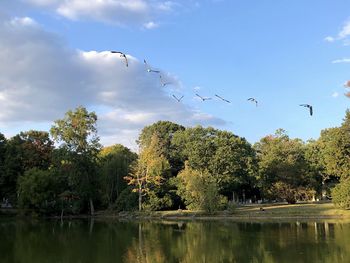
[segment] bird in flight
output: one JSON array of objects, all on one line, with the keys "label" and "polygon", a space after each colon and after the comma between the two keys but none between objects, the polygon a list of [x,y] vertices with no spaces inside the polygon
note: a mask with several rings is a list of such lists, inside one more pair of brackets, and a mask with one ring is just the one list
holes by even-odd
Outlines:
[{"label": "bird in flight", "polygon": [[258,101],[254,98],[250,97],[252,98],[248,98],[247,100],[255,103],[257,107],[258,105]]},{"label": "bird in flight", "polygon": [[160,76],[160,82],[163,87],[167,85],[169,85],[173,83],[169,81],[168,82],[164,81],[162,75],[158,75]]},{"label": "bird in flight", "polygon": [[230,103],[232,103],[228,100],[227,100],[220,96],[216,94],[214,95],[225,102]]},{"label": "bird in flight", "polygon": [[183,99],[184,95],[179,98],[178,98],[174,95],[171,96],[175,97],[173,98],[179,102]]},{"label": "bird in flight", "polygon": [[111,53],[116,54],[120,54],[120,57],[124,58],[125,60],[126,67],[128,67],[128,60],[126,56],[123,52],[115,51],[111,51]]},{"label": "bird in flight", "polygon": [[146,67],[147,71],[147,72],[160,73],[160,72],[161,71],[157,70],[152,69],[146,61],[144,58],[144,63]]},{"label": "bird in flight", "polygon": [[313,114],[313,107],[311,105],[307,104],[301,104],[298,106],[301,106],[309,108],[310,116],[314,115]]},{"label": "bird in flight", "polygon": [[196,93],[195,95],[200,98],[203,102],[207,100],[211,100],[213,98],[207,97],[203,97]]}]

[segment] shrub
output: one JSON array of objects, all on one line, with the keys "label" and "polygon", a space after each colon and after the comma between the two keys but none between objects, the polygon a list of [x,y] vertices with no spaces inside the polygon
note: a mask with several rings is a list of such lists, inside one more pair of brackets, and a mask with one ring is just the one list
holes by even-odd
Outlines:
[{"label": "shrub", "polygon": [[350,209],[350,178],[340,182],[337,186],[332,189],[332,199],[335,206],[344,209]]}]

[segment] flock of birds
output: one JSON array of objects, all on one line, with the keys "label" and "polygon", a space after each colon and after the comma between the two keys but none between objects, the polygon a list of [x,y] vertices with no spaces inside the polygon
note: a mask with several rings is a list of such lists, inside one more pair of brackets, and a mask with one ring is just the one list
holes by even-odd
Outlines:
[{"label": "flock of birds", "polygon": [[[144,62],[147,72],[159,74],[159,77],[161,86],[165,87],[167,85],[171,85],[172,83],[173,82],[167,81],[165,81],[162,75],[160,70],[156,70],[151,67],[144,58]],[[118,51],[110,51],[111,53],[120,55],[120,57],[124,59],[126,67],[128,67],[129,66],[128,59],[125,53]],[[303,107],[308,108],[310,116],[314,115],[313,114],[313,106],[309,104],[300,104],[299,106]],[[211,97],[204,97],[197,93],[195,95],[203,102],[214,99]],[[223,97],[216,94],[214,94],[215,97],[226,103],[230,103],[232,102],[228,100]],[[172,96],[176,101],[180,103],[184,97],[184,94],[180,97],[176,97],[173,93]],[[255,98],[251,97],[246,100],[253,103],[255,103],[256,107],[258,106],[258,102]],[[350,89],[350,81],[348,81],[343,85],[347,88]],[[344,95],[350,98],[350,91]]]}]

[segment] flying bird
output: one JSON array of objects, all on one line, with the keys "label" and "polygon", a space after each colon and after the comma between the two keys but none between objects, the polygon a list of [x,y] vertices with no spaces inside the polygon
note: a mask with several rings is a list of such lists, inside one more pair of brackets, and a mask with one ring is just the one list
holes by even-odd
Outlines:
[{"label": "flying bird", "polygon": [[298,106],[301,106],[309,108],[310,116],[314,115],[313,114],[313,107],[311,105],[307,104],[301,104]]},{"label": "flying bird", "polygon": [[126,56],[123,52],[115,51],[111,51],[111,53],[116,54],[120,54],[120,57],[124,58],[126,66],[127,68],[128,66],[128,60]]},{"label": "flying bird", "polygon": [[179,98],[178,98],[174,95],[171,96],[175,97],[173,98],[179,102],[183,99],[184,95]]},{"label": "flying bird", "polygon": [[144,58],[144,63],[146,67],[147,71],[147,72],[160,73],[160,72],[161,71],[157,70],[152,69],[146,61]]},{"label": "flying bird", "polygon": [[195,95],[200,98],[203,102],[207,100],[211,100],[213,98],[207,97],[203,97],[196,93]]},{"label": "flying bird", "polygon": [[167,85],[169,85],[173,83],[169,81],[168,82],[164,81],[162,75],[160,75],[160,82],[163,87]]},{"label": "flying bird", "polygon": [[230,103],[231,103],[231,102],[216,94],[214,95],[225,102]]},{"label": "flying bird", "polygon": [[252,98],[248,98],[247,100],[255,103],[257,107],[258,105],[258,101],[254,98],[250,97]]}]

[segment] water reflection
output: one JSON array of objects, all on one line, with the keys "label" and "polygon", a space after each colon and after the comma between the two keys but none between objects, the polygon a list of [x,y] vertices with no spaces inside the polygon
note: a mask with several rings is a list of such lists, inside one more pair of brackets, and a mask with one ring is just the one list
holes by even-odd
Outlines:
[{"label": "water reflection", "polygon": [[28,263],[47,262],[53,263],[102,262],[124,262],[128,263],[141,262],[153,263],[168,262],[257,262],[333,262],[350,262],[350,224],[345,223],[323,222],[264,223],[206,222],[143,222],[139,223],[121,222],[103,222],[96,220],[78,221],[29,221],[0,220],[0,248],[1,262],[24,262]]}]

